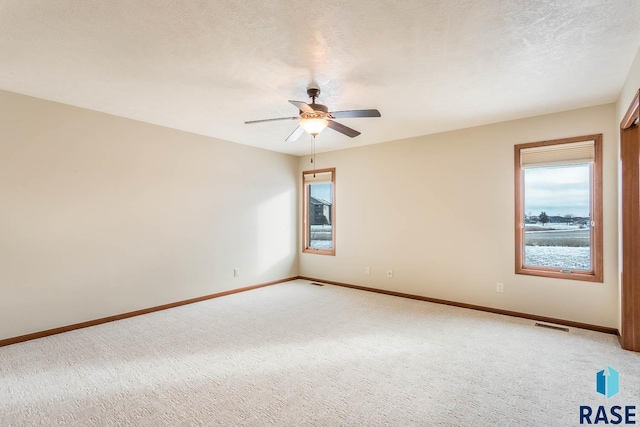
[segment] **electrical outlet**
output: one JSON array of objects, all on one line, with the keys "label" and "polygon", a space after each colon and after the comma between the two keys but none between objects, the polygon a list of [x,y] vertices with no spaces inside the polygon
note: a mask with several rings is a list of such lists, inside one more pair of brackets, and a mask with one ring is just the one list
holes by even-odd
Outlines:
[{"label": "electrical outlet", "polygon": [[504,291],[504,284],[502,283],[497,283],[496,288],[496,292],[501,293],[505,292]]},{"label": "electrical outlet", "polygon": [[390,268],[388,271],[387,269],[387,276],[388,278],[392,278],[393,276],[393,272]]},{"label": "electrical outlet", "polygon": [[240,268],[234,268],[233,271],[233,275],[234,277],[238,277],[240,276],[239,269]]},{"label": "electrical outlet", "polygon": [[366,266],[365,269],[365,275],[369,275],[371,274],[371,270],[369,266]]}]

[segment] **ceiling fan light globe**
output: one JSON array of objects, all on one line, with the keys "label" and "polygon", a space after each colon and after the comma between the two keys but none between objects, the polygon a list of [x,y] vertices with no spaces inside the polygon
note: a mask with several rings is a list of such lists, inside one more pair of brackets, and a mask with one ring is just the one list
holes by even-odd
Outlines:
[{"label": "ceiling fan light globe", "polygon": [[323,130],[328,126],[328,120],[320,118],[311,118],[309,119],[302,119],[300,122],[300,126],[308,133],[314,136],[318,135]]}]

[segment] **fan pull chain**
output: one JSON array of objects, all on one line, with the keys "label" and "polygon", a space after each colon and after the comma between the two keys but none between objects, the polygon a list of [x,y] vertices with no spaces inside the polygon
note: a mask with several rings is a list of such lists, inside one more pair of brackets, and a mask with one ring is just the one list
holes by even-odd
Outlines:
[{"label": "fan pull chain", "polygon": [[315,141],[316,143],[315,135],[312,135],[312,152],[311,163],[313,166],[314,173],[313,176],[315,179],[315,172],[316,168],[315,163]]}]

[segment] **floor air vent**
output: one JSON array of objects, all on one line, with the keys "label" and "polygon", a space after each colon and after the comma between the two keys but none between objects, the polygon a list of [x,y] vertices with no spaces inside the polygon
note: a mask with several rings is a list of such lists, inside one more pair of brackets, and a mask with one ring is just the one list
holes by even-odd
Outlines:
[{"label": "floor air vent", "polygon": [[309,283],[312,285],[319,286],[324,286],[324,284],[322,284],[314,282]]},{"label": "floor air vent", "polygon": [[540,327],[556,330],[562,331],[565,332],[569,332],[569,329],[565,327],[563,327],[551,325],[539,323],[535,323],[535,326]]}]

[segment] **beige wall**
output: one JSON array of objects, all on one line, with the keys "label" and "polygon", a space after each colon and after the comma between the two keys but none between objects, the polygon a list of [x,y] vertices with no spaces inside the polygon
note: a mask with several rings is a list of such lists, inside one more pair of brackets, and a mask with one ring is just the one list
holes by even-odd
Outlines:
[{"label": "beige wall", "polygon": [[[298,271],[296,214],[298,158],[15,94],[0,91],[0,339],[297,275]],[[233,278],[233,267],[240,267],[240,277]]]},{"label": "beige wall", "polygon": [[[337,240],[335,257],[307,254],[300,254],[300,275],[437,298],[546,316],[610,327],[618,327],[617,232],[617,129],[615,104],[601,106],[340,151],[317,155],[317,167],[336,167]],[[604,133],[604,284],[514,275],[514,144],[582,135]],[[309,158],[300,158],[300,171],[309,169]],[[504,293],[496,293],[496,282],[504,283]],[[386,269],[393,269],[393,279],[386,278]],[[365,266],[371,266],[371,276],[364,275]]]},{"label": "beige wall", "polygon": [[[298,238],[300,171],[309,169],[309,159],[288,156],[42,100],[0,91],[0,339],[6,338],[300,274],[314,277],[618,328],[617,235],[617,125],[620,103],[317,155],[317,166],[337,168],[337,253],[335,257],[301,254]],[[513,274],[513,144],[592,133],[604,133],[605,284],[519,276]],[[640,65],[637,57],[626,88],[639,84]],[[496,282],[505,283],[505,293],[495,293]],[[385,278],[387,268],[395,271],[392,279]],[[364,276],[364,266],[371,266],[372,275]],[[233,278],[233,267],[240,268],[241,276]]]}]

